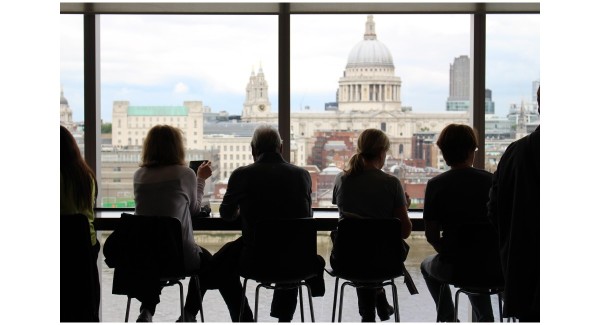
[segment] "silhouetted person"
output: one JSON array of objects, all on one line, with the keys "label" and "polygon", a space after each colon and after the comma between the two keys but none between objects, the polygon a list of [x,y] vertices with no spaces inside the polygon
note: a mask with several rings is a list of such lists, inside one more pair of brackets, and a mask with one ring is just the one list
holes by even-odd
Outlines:
[{"label": "silhouetted person", "polygon": [[[505,279],[504,303],[504,317],[517,317],[521,321],[540,322],[540,316],[540,139],[540,126],[535,131],[523,138],[512,143],[503,154],[493,178],[493,184],[490,192],[489,211],[489,217],[498,230],[502,267]],[[540,104],[540,88],[537,89],[538,113]]]},{"label": "silhouetted person", "polygon": [[[100,248],[93,223],[95,202],[97,196],[97,182],[94,173],[84,160],[77,145],[76,141],[72,135],[62,124],[60,127],[60,215],[82,214],[88,217],[90,237],[93,253],[91,260],[96,262]],[[73,297],[68,295],[64,298],[73,299],[76,301],[72,305],[74,309],[73,313],[79,315],[75,317],[74,321],[99,321],[100,287],[97,266],[94,264],[91,275],[82,275],[82,277],[92,276],[93,294],[92,311],[86,310],[84,315],[80,315],[84,310],[77,310],[80,302],[82,304],[88,295],[84,292],[84,296]],[[82,283],[73,283],[72,286],[82,286]],[[60,234],[63,236],[69,236],[69,234]],[[64,304],[68,304],[68,301],[63,301]],[[76,282],[76,279],[70,279]]]},{"label": "silhouetted person", "polygon": [[[385,133],[376,129],[367,129],[360,133],[357,143],[357,153],[353,155],[348,163],[347,169],[337,175],[334,184],[332,203],[337,205],[341,217],[384,218],[397,218],[401,220],[402,228],[402,238],[407,239],[412,230],[412,224],[408,216],[408,196],[404,191],[399,179],[382,171],[390,144],[389,140]],[[387,320],[394,313],[394,309],[387,301],[384,289],[357,288],[357,292],[359,312],[363,322],[374,322],[376,309],[381,320]],[[336,262],[333,253],[330,260],[334,271]],[[332,232],[332,239],[335,247],[335,232]]]},{"label": "silhouetted person", "polygon": [[[442,153],[444,159],[450,170],[430,179],[427,184],[425,194],[423,216],[427,241],[431,244],[437,253],[426,258],[421,264],[421,271],[427,286],[438,309],[438,320],[442,322],[452,322],[454,318],[454,306],[448,283],[453,282],[458,276],[459,263],[464,263],[465,258],[474,262],[484,258],[484,256],[464,256],[465,252],[458,250],[458,230],[470,223],[488,223],[486,206],[492,181],[492,174],[486,171],[478,169],[472,167],[478,144],[475,134],[472,128],[466,125],[450,124],[443,129],[438,137],[437,144]],[[481,322],[493,322],[494,319],[489,296],[469,295],[473,310],[474,321]],[[484,243],[473,242],[472,246],[478,246]],[[479,276],[485,276],[489,273],[485,272]],[[444,293],[440,299],[440,290]]]},{"label": "silhouetted person", "polygon": [[[197,174],[187,166],[185,159],[185,152],[181,130],[168,125],[156,125],[149,130],[143,145],[140,168],[135,172],[133,178],[136,207],[134,214],[156,216],[168,216],[179,219],[181,223],[183,247],[184,265],[186,271],[198,273],[209,263],[211,255],[208,251],[196,244],[193,234],[192,216],[200,216],[202,198],[206,179],[212,175],[210,162],[206,162],[198,167]],[[160,301],[159,297],[161,290],[160,284],[156,281],[144,285],[140,292],[131,295],[141,301],[140,313],[137,322],[151,322],[157,305]],[[186,302],[198,300],[198,291],[194,281],[190,280]]]},{"label": "silhouetted person", "polygon": [[[236,169],[230,176],[227,189],[220,207],[220,214],[222,218],[230,220],[240,218],[242,225],[242,236],[238,239],[227,244],[214,255],[214,261],[215,273],[228,278],[235,277],[236,288],[238,297],[242,296],[242,288],[239,278],[239,264],[243,249],[251,255],[254,239],[254,227],[258,221],[268,219],[283,219],[312,218],[311,197],[311,178],[306,170],[286,162],[281,155],[282,142],[278,131],[268,126],[261,126],[255,130],[251,143],[251,147],[254,163]],[[275,289],[270,314],[281,322],[287,322],[292,320],[297,304],[297,290]],[[325,263],[322,257],[315,255],[315,270],[320,276],[307,281],[313,291],[313,296],[322,296],[324,292],[323,271]],[[252,314],[246,300],[244,321],[252,321]],[[231,317],[235,316],[230,306]]]}]

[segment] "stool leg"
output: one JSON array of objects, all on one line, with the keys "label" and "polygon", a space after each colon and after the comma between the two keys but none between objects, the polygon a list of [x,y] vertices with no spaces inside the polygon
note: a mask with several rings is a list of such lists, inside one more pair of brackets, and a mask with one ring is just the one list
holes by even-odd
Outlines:
[{"label": "stool leg", "polygon": [[458,310],[459,298],[459,294],[460,294],[462,290],[458,289],[455,295],[454,318],[454,322],[457,322],[458,320]]},{"label": "stool leg", "polygon": [[175,282],[179,285],[180,291],[180,306],[181,314],[183,322],[187,321],[186,320],[185,318],[184,305],[183,287],[183,286],[181,282],[179,281]]},{"label": "stool leg", "polygon": [[298,287],[298,291],[299,297],[300,308],[301,322],[304,322],[304,313],[303,298],[302,291],[302,287],[299,283]]},{"label": "stool leg", "polygon": [[258,317],[258,313],[259,295],[259,291],[262,286],[263,286],[262,284],[258,284],[256,288],[255,295],[255,307],[254,318],[254,322],[257,322]]},{"label": "stool leg", "polygon": [[129,322],[128,321],[130,309],[131,297],[128,296],[126,311],[125,322]]},{"label": "stool leg", "polygon": [[400,318],[397,293],[397,288],[392,278],[391,282],[393,297],[394,310],[395,316],[395,320],[396,322],[400,322]]},{"label": "stool leg", "polygon": [[[308,295],[309,305],[311,316],[311,320],[314,324],[315,321],[313,304],[312,299],[312,292],[309,285],[304,282],[303,285],[305,285],[307,289]],[[302,286],[302,283],[301,284]]]},{"label": "stool leg", "polygon": [[335,322],[335,316],[337,299],[338,289],[339,277],[336,277],[334,293],[333,307],[332,316],[332,323]]},{"label": "stool leg", "polygon": [[344,282],[341,287],[340,296],[339,313],[338,318],[338,322],[341,322],[342,316],[343,305],[343,301],[344,287],[350,282]]}]

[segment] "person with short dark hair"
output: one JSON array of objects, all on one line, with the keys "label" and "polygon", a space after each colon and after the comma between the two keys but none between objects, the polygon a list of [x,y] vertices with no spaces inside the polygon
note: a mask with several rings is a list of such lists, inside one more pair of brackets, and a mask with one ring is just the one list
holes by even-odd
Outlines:
[{"label": "person with short dark hair", "polygon": [[[487,194],[491,186],[492,173],[472,167],[478,143],[473,129],[469,125],[450,124],[442,130],[436,143],[442,153],[444,159],[450,170],[430,179],[426,185],[423,215],[426,239],[435,248],[436,254],[427,257],[421,264],[421,272],[438,310],[438,320],[444,322],[452,322],[454,318],[454,306],[448,284],[456,277],[457,264],[461,253],[457,248],[459,228],[468,223],[479,222],[487,222],[486,215]],[[473,307],[474,321],[481,322],[493,322],[493,314],[489,296],[478,296],[468,295]],[[440,299],[440,290],[444,293]],[[478,259],[474,255],[471,259]]]},{"label": "person with short dark hair", "polygon": [[[502,156],[493,177],[493,181],[489,196],[489,215],[490,219],[498,231],[501,259],[505,282],[504,299],[504,317],[516,317],[522,322],[540,322],[540,126],[535,131],[521,139],[514,142],[508,147]],[[540,88],[537,89],[538,113],[540,109]]]}]

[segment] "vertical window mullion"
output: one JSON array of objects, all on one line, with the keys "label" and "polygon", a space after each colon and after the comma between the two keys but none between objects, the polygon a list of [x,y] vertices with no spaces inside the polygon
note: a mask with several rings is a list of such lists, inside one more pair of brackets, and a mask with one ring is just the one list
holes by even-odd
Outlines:
[{"label": "vertical window mullion", "polygon": [[279,59],[278,63],[279,67],[279,90],[278,105],[279,109],[278,114],[278,128],[283,141],[283,147],[282,156],[288,161],[290,161],[290,145],[291,141],[290,120],[291,114],[290,99],[290,63],[290,3],[281,3],[278,20],[278,39]]},{"label": "vertical window mullion", "polygon": [[92,170],[95,172],[97,180],[101,180],[100,165],[100,126],[101,122],[100,113],[100,64],[99,60],[100,56],[100,19],[99,15],[93,14],[84,14],[83,18],[84,68],[84,148],[86,161]]},{"label": "vertical window mullion", "polygon": [[475,156],[474,167],[484,169],[485,165],[485,75],[486,31],[486,13],[476,13],[472,15],[471,32],[471,65],[471,93],[470,117],[472,126],[474,129],[478,138],[479,146],[478,150]]}]

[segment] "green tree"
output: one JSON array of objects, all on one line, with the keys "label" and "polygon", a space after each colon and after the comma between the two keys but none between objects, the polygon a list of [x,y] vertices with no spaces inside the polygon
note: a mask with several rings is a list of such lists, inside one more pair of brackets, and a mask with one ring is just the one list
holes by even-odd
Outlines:
[{"label": "green tree", "polygon": [[112,123],[103,123],[101,126],[101,133],[104,134],[112,133]]}]

